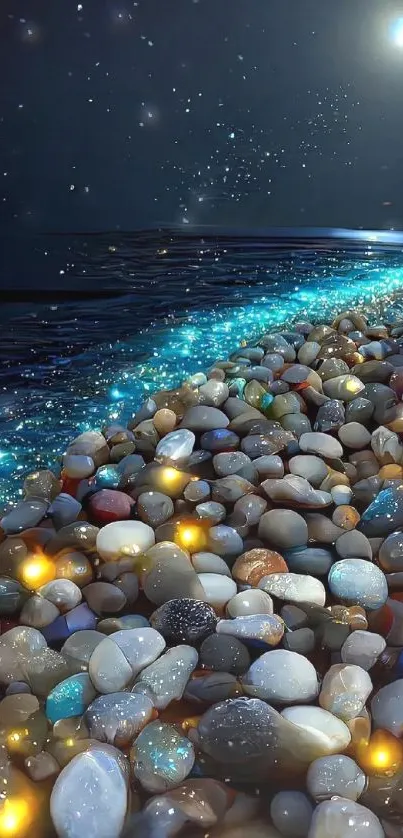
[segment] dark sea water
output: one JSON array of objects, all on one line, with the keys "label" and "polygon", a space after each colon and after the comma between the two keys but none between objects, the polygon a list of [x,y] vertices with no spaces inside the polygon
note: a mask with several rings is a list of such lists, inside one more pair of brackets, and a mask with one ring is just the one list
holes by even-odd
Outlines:
[{"label": "dark sea water", "polygon": [[57,467],[68,442],[82,430],[101,427],[105,421],[129,417],[148,393],[177,385],[189,375],[228,355],[243,340],[253,340],[266,331],[289,324],[298,317],[315,321],[331,318],[335,312],[356,305],[368,312],[374,322],[403,318],[403,234],[316,230],[259,232],[255,234],[223,233],[212,230],[182,232],[167,230],[126,233],[33,237],[2,242],[0,329],[0,509],[19,498],[24,475],[39,467]]}]

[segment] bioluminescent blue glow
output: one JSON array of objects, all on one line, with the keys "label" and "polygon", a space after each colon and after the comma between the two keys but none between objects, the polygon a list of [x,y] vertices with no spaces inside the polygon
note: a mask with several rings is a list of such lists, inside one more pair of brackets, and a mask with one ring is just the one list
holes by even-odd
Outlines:
[{"label": "bioluminescent blue glow", "polygon": [[[347,308],[355,306],[366,312],[374,324],[386,318],[403,320],[403,267],[387,268],[388,260],[376,255],[368,244],[367,258],[353,263],[346,269],[342,256],[334,255],[334,275],[325,274],[323,258],[318,254],[313,272],[299,281],[298,269],[289,277],[283,275],[276,281],[249,282],[244,267],[237,299],[227,302],[228,290],[222,290],[212,306],[193,310],[184,308],[182,317],[164,319],[141,330],[136,330],[136,317],[133,311],[133,335],[130,339],[105,342],[79,354],[66,366],[66,358],[58,358],[49,383],[41,388],[33,384],[28,396],[22,385],[9,392],[3,433],[0,471],[0,508],[21,497],[24,475],[39,468],[59,469],[62,452],[77,434],[87,429],[99,429],[106,423],[128,420],[146,397],[159,390],[173,388],[194,373],[204,371],[218,359],[224,359],[244,341],[255,341],[267,331],[290,326],[297,318],[314,322],[331,321],[336,314]],[[29,369],[24,376],[29,380],[31,374]]]}]

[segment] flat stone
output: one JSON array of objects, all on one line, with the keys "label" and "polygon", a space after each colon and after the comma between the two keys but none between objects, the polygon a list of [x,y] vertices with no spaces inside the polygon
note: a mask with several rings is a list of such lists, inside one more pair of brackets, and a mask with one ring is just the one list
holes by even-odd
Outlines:
[{"label": "flat stone", "polygon": [[210,407],[205,405],[197,405],[188,409],[184,415],[180,427],[198,432],[202,432],[224,428],[227,428],[229,421],[228,417],[220,410],[214,407]]},{"label": "flat stone", "polygon": [[314,487],[318,488],[328,474],[328,468],[321,458],[314,455],[298,455],[291,458],[288,463],[290,471],[293,474],[305,478]]},{"label": "flat stone", "polygon": [[211,573],[199,573],[198,578],[203,588],[204,593],[204,597],[207,603],[218,609],[222,609],[226,604],[237,592],[237,586],[233,579],[221,574]]},{"label": "flat stone", "polygon": [[217,626],[217,634],[223,634],[242,639],[245,643],[249,643],[253,646],[272,647],[278,645],[283,636],[284,630],[284,625],[277,615],[262,615],[256,614],[252,615],[237,616],[233,619],[227,620],[220,620]]},{"label": "flat stone", "polygon": [[303,434],[299,440],[300,449],[304,452],[317,454],[329,459],[336,459],[342,457],[343,453],[343,449],[340,443],[335,439],[324,433],[318,432],[313,432],[311,433]]},{"label": "flat stone", "polygon": [[155,543],[155,536],[152,528],[140,521],[118,521],[105,525],[98,533],[96,539],[96,550],[104,561],[113,561],[117,559],[122,555],[135,555],[145,551]]},{"label": "flat stone", "polygon": [[321,581],[311,576],[290,573],[272,574],[262,578],[259,583],[259,587],[271,595],[283,600],[293,603],[312,603],[320,606],[324,606],[326,597],[326,591]]}]

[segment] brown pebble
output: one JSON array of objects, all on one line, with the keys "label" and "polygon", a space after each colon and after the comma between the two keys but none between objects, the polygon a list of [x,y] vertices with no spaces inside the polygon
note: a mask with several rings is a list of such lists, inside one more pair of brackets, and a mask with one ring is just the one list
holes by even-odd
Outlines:
[{"label": "brown pebble", "polygon": [[153,422],[156,429],[159,434],[163,436],[173,431],[176,425],[176,415],[173,410],[166,408],[162,408],[156,412],[153,418]]},{"label": "brown pebble", "polygon": [[332,516],[332,520],[335,525],[345,530],[352,530],[356,527],[360,520],[360,516],[358,512],[354,507],[347,505],[340,505],[335,510]]},{"label": "brown pebble", "polygon": [[237,558],[232,569],[232,574],[238,583],[248,584],[253,587],[257,587],[261,579],[265,576],[274,573],[284,573],[288,572],[288,567],[282,556],[278,552],[261,548],[256,548],[246,552]]}]

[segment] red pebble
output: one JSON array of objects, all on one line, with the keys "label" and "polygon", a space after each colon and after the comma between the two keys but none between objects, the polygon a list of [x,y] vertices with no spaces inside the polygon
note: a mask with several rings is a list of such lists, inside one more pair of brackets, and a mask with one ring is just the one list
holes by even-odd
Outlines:
[{"label": "red pebble", "polygon": [[76,493],[79,485],[81,481],[81,478],[71,478],[66,475],[63,471],[61,475],[62,479],[62,485],[61,492],[69,495],[76,498]]},{"label": "red pebble", "polygon": [[89,513],[91,517],[99,523],[106,524],[113,522],[130,518],[133,504],[133,500],[125,493],[117,490],[107,489],[102,489],[91,497],[89,503]]},{"label": "red pebble", "polygon": [[15,627],[19,626],[19,622],[17,621],[4,618],[0,619],[0,634],[3,634]]}]

